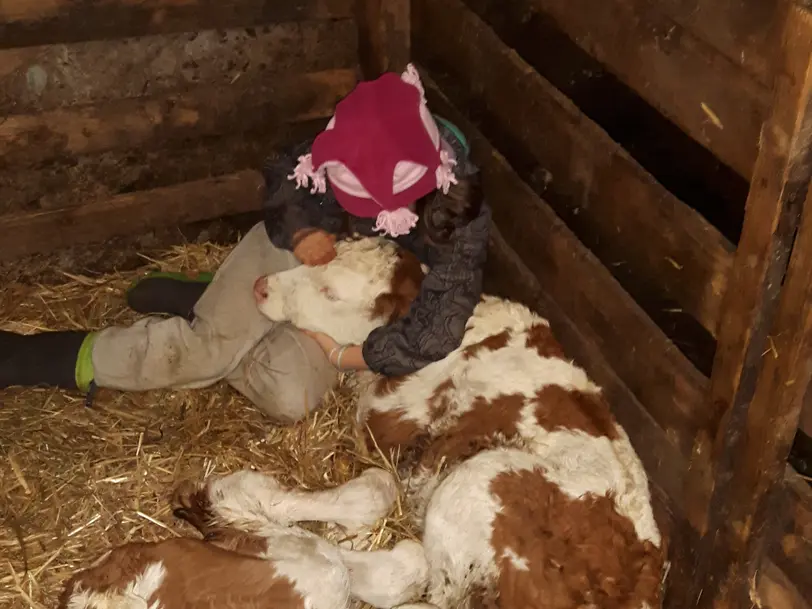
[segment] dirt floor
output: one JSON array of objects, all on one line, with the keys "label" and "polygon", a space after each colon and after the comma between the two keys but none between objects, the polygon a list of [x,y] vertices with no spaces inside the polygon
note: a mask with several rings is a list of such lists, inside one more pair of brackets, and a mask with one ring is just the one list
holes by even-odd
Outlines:
[{"label": "dirt floor", "polygon": [[[247,401],[223,383],[207,389],[191,391],[159,391],[137,394],[101,390],[90,409],[81,394],[48,390],[0,389],[0,608],[13,609],[52,607],[64,580],[111,547],[132,540],[155,540],[196,533],[173,518],[168,500],[176,483],[251,467],[276,475],[285,483],[308,489],[326,488],[347,481],[372,462],[388,468],[388,459],[368,452],[352,422],[353,397],[344,385],[326,398],[325,407],[294,427],[280,429],[269,424]],[[92,328],[131,322],[136,316],[126,308],[122,293],[145,270],[202,270],[216,268],[230,247],[209,242],[204,232],[197,243],[154,252],[116,261],[97,247],[95,256],[109,268],[105,275],[91,269],[91,249],[66,255],[63,267],[43,259],[39,266],[8,266],[0,271],[3,287],[0,297],[0,329],[26,332],[57,329]],[[385,547],[404,537],[415,537],[408,516],[398,507],[376,529],[373,547]]]}]

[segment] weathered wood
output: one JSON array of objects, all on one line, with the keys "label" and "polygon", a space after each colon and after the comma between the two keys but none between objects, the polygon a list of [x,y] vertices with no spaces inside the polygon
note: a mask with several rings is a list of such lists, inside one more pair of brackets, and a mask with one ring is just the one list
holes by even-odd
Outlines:
[{"label": "weathered wood", "polygon": [[153,150],[139,148],[84,155],[70,159],[50,161],[35,167],[0,170],[0,214],[30,211],[42,211],[85,204],[108,199],[116,195],[157,188],[233,173],[245,169],[257,169],[269,155],[314,136],[326,125],[326,118],[298,123],[294,123],[221,136],[204,137],[188,142],[181,141]]},{"label": "weathered wood", "polygon": [[272,81],[287,72],[306,72],[355,67],[357,63],[357,32],[353,20],[346,19],[335,21],[311,21],[277,24],[263,27],[170,34],[111,41],[98,41],[0,50],[0,114],[41,112],[79,103],[97,103],[116,99],[158,95],[201,84],[230,87],[239,82],[240,87],[251,81]]},{"label": "weathered wood", "polygon": [[589,340],[595,343],[621,379],[665,431],[669,439],[686,453],[691,450],[694,438],[704,425],[702,410],[695,408],[702,400],[707,381],[662,333],[614,279],[598,259],[585,248],[549,207],[515,173],[505,160],[465,117],[461,115],[437,89],[430,77],[423,72],[423,77],[432,110],[449,118],[464,131],[474,147],[476,161],[482,169],[486,194],[493,207],[494,221],[516,252],[537,277],[545,289]]},{"label": "weathered wood", "polygon": [[[738,249],[748,248],[752,256],[744,273],[737,265],[736,279],[728,289],[743,288],[741,277],[749,275],[754,288],[735,294],[735,306],[730,305],[730,325],[746,336],[744,357],[725,367],[724,372],[739,372],[733,378],[735,388],[717,436],[717,448],[705,531],[698,568],[697,586],[688,600],[690,605],[718,609],[750,607],[749,586],[758,569],[773,519],[775,499],[783,478],[786,459],[797,428],[801,407],[812,380],[812,253],[812,99],[812,13],[793,7],[784,44],[786,73],[795,77],[779,77],[773,115],[764,132],[764,145],[755,176],[754,193],[749,202],[743,240]],[[716,391],[731,388],[727,375],[713,384],[713,396],[722,401],[729,396]],[[749,247],[758,233],[770,259],[764,260]],[[776,260],[783,261],[792,247],[786,274],[773,274]],[[719,343],[724,358],[731,357],[730,341]],[[771,345],[766,353],[752,351],[762,341]],[[754,304],[753,310],[741,310],[742,303]],[[754,303],[748,298],[754,292],[760,296]],[[778,301],[774,315],[771,301]],[[721,336],[730,339],[727,328]]]},{"label": "weathered wood", "polygon": [[683,27],[689,30],[706,43],[722,52],[729,60],[745,69],[766,85],[771,85],[776,56],[775,52],[780,46],[782,28],[789,2],[785,0],[647,0],[649,4],[654,5]]},{"label": "weathered wood", "polygon": [[707,45],[643,0],[609,0],[597,3],[590,0],[517,0],[525,3],[529,16],[535,11],[542,11],[552,17],[563,31],[664,114],[743,176],[750,177],[756,156],[759,132],[769,102],[769,89]]},{"label": "weathered wood", "polygon": [[[716,330],[720,306],[734,247],[703,218],[672,195],[622,149],[601,128],[582,114],[571,102],[500,41],[497,35],[459,0],[421,0],[416,2],[415,29],[417,59],[434,70],[453,73],[467,97],[459,103],[468,109],[480,102],[509,139],[528,157],[527,166],[532,167],[530,181],[583,242],[610,268],[621,266],[627,281],[677,302],[684,312],[694,317],[713,335]],[[639,235],[656,235],[657,239],[641,239]]]},{"label": "weathered wood", "polygon": [[777,519],[781,526],[768,550],[769,559],[780,568],[802,597],[812,600],[812,487],[788,466],[785,475],[785,481],[779,502],[780,510]]},{"label": "weathered wood", "polygon": [[0,48],[7,48],[120,38],[220,28],[250,27],[269,23],[313,19],[339,19],[353,17],[354,0],[185,0],[180,2],[172,0],[110,0],[89,2],[85,0],[4,0],[0,5]]},{"label": "weathered wood", "polygon": [[13,214],[0,217],[0,232],[3,236],[3,246],[0,250],[0,261],[12,259],[83,243],[99,242],[112,237],[142,232],[158,227],[198,221],[255,210],[260,207],[262,175],[252,169],[234,174],[152,190],[117,196],[109,200],[71,208],[23,214]]},{"label": "weathered wood", "polygon": [[759,603],[755,606],[765,609],[812,609],[810,602],[810,597],[804,597],[781,570],[771,561],[765,561],[759,572],[756,589]]},{"label": "weathered wood", "polygon": [[188,92],[149,98],[116,101],[88,106],[56,110],[36,115],[10,115],[0,122],[0,169],[34,165],[50,159],[139,147],[158,148],[170,142],[205,136],[247,131],[272,125],[331,116],[337,101],[351,90],[356,80],[355,70],[332,70],[285,77],[271,82],[247,87],[232,86],[228,87],[200,87]]},{"label": "weathered wood", "polygon": [[357,0],[357,18],[359,34],[359,53],[362,70],[365,79],[373,79],[388,71],[402,72],[411,58],[411,0]]},{"label": "weathered wood", "polygon": [[781,70],[777,78],[772,113],[762,132],[761,148],[746,206],[745,223],[729,279],[723,306],[709,399],[704,408],[712,419],[712,429],[716,439],[714,449],[705,447],[695,455],[686,495],[692,498],[687,514],[698,531],[706,531],[710,497],[713,487],[712,463],[730,450],[728,434],[739,435],[743,421],[730,421],[731,415],[744,416],[755,390],[758,371],[765,361],[764,354],[772,351],[773,342],[779,340],[775,330],[770,330],[804,198],[812,175],[812,159],[809,148],[812,139],[812,77],[809,60],[812,49],[812,18],[803,9],[795,8],[788,20]]}]

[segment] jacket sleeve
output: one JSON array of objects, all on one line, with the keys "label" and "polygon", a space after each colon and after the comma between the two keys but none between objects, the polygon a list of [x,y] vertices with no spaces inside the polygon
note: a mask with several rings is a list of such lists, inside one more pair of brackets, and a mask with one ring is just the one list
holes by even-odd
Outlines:
[{"label": "jacket sleeve", "polygon": [[423,282],[420,293],[405,317],[389,325],[374,330],[362,346],[364,360],[371,370],[386,376],[400,376],[413,372],[445,357],[461,344],[466,325],[481,297],[483,267],[486,260],[491,209],[484,203],[480,215],[453,236],[452,246],[440,255]]},{"label": "jacket sleeve", "polygon": [[306,141],[277,158],[267,160],[264,164],[262,170],[265,186],[265,194],[263,204],[265,229],[271,241],[275,246],[288,250],[294,250],[293,235],[305,229],[321,229],[333,234],[338,234],[343,226],[345,212],[339,205],[329,189],[326,193],[311,194],[308,188],[296,188],[295,183],[286,177],[293,172],[299,156],[307,153],[313,141]]}]

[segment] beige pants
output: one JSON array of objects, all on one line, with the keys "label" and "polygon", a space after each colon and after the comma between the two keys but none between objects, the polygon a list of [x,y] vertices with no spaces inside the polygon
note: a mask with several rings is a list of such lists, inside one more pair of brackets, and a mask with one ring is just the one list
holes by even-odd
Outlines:
[{"label": "beige pants", "polygon": [[128,327],[111,327],[100,332],[94,344],[92,355],[95,382],[100,387],[134,391],[164,388],[202,388],[224,379],[272,418],[280,422],[293,422],[319,406],[324,393],[335,385],[337,373],[315,341],[288,324],[273,323],[259,313],[253,297],[253,284],[258,277],[290,269],[300,264],[293,254],[273,246],[261,222],[252,228],[229,255],[196,305],[194,321],[190,324],[183,318],[148,317]]}]

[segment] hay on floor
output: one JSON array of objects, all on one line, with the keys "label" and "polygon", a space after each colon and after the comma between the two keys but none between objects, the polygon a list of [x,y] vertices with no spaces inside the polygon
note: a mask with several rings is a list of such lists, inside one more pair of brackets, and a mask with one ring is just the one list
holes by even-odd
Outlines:
[{"label": "hay on floor", "polygon": [[[172,490],[182,479],[198,479],[250,467],[276,475],[282,482],[304,489],[328,488],[350,480],[371,463],[389,468],[388,460],[367,451],[352,423],[352,396],[344,386],[328,396],[324,407],[296,427],[275,428],[242,397],[223,383],[205,390],[128,393],[99,390],[92,408],[86,408],[81,395],[51,390],[0,389],[0,608],[13,609],[52,607],[64,581],[109,548],[133,540],[158,540],[180,535],[197,535],[190,527],[174,519],[169,502]],[[206,243],[175,248],[137,272],[94,278],[70,275],[61,286],[4,284],[0,300],[0,329],[28,333],[46,330],[95,328],[132,322],[137,316],[125,308],[124,291],[144,270],[215,270],[229,250]],[[383,547],[416,534],[400,505],[376,528],[373,547]]]}]

